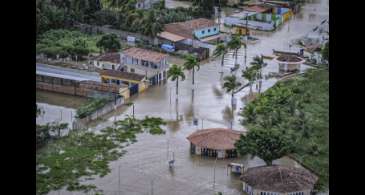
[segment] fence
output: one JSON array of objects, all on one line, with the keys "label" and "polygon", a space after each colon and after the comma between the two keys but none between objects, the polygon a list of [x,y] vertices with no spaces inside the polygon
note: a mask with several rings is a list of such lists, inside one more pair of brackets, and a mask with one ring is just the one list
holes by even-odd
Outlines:
[{"label": "fence", "polygon": [[121,96],[121,98],[116,98],[115,100],[108,103],[103,107],[97,110],[91,114],[86,117],[73,121],[72,126],[73,129],[83,129],[87,128],[87,123],[88,123],[101,117],[115,109],[120,106],[124,104],[124,100]]}]

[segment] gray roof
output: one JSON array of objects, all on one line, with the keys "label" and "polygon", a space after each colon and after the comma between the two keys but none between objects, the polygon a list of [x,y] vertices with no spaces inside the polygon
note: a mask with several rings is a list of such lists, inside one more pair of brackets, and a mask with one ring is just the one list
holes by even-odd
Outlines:
[{"label": "gray roof", "polygon": [[[274,28],[274,27],[273,23],[260,22],[258,21],[248,20],[247,23],[248,28],[256,29],[269,30],[273,30]],[[246,20],[235,17],[225,17],[224,22],[224,24],[229,25],[244,27],[246,27]]]},{"label": "gray roof", "polygon": [[54,66],[43,64],[36,63],[36,74],[39,75],[54,77],[59,78],[72,80],[77,81],[92,81],[101,82],[101,79],[98,72],[90,72],[73,69]]}]

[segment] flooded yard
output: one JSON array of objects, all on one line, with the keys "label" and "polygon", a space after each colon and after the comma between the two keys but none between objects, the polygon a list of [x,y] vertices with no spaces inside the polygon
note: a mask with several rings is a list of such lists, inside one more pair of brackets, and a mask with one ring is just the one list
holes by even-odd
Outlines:
[{"label": "flooded yard", "polygon": [[[175,103],[175,82],[169,81],[163,85],[151,87],[147,91],[132,98],[135,105],[135,117],[141,118],[147,115],[164,118],[169,123],[165,127],[166,135],[154,136],[145,133],[138,136],[138,142],[127,147],[127,153],[118,160],[111,163],[111,173],[104,177],[85,182],[94,184],[106,194],[138,194],[181,195],[191,194],[212,195],[220,190],[225,195],[242,194],[242,184],[237,176],[227,173],[227,164],[231,162],[243,163],[247,168],[265,164],[261,159],[246,157],[236,159],[218,160],[211,158],[190,155],[190,144],[186,138],[190,134],[201,128],[230,128],[232,122],[233,130],[246,131],[240,123],[238,114],[245,104],[240,98],[248,95],[248,87],[235,95],[238,99],[237,106],[232,119],[230,105],[231,97],[221,89],[220,59],[215,59],[202,64],[200,70],[195,73],[195,89],[192,93],[191,73],[185,72],[187,77],[185,81],[179,83],[179,102]],[[247,46],[247,61],[245,62],[244,48],[239,50],[238,62],[241,64],[240,69],[236,74],[240,77],[241,69],[248,65],[255,55],[272,54],[272,50],[289,50],[289,44],[291,40],[296,39],[306,34],[323,20],[328,18],[328,0],[322,0],[306,4],[295,18],[282,26],[278,31],[271,33],[259,33],[255,35],[261,40],[256,44]],[[97,131],[107,126],[111,126],[114,120],[124,118],[126,114],[132,114],[132,107],[122,107],[106,116],[105,120],[90,125],[90,131]],[[74,113],[76,102],[81,101],[75,98],[75,102],[71,101],[62,101],[63,106],[55,107],[55,115],[52,119],[57,120],[57,109],[61,109],[67,112]],[[264,68],[264,74],[271,72],[278,72],[278,64],[267,60],[268,66]],[[300,166],[288,158],[283,158],[274,162],[274,164],[280,164]],[[277,80],[273,78],[263,81],[263,91],[274,85]],[[49,113],[53,113],[51,104],[58,104],[51,102],[53,98],[43,98],[50,103],[45,104]],[[175,158],[175,165],[174,169],[169,169],[168,162],[173,153]],[[84,194],[75,192],[71,193],[63,190],[48,193],[53,195],[62,194]],[[224,64],[233,64],[233,58],[228,54]],[[224,76],[231,74],[229,68],[224,67]],[[193,118],[199,119],[198,127],[193,125]],[[302,66],[302,71],[309,67]],[[63,119],[68,117],[62,115]]]}]

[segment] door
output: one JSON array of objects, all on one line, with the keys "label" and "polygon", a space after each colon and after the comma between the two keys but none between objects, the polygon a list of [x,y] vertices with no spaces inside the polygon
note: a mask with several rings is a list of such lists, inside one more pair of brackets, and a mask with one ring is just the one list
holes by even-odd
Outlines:
[{"label": "door", "polygon": [[131,84],[130,89],[130,96],[134,95],[134,94],[138,93],[139,88],[138,84]]}]

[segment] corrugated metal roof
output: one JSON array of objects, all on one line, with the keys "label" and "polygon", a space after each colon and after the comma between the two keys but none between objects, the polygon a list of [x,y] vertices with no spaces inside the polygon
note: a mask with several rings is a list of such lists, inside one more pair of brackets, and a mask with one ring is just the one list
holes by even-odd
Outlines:
[{"label": "corrugated metal roof", "polygon": [[36,74],[38,75],[49,76],[53,77],[66,79],[78,81],[85,81],[89,80],[92,81],[101,82],[100,75],[96,72],[89,72],[73,69],[66,68],[54,66],[43,64],[38,64],[37,62],[36,67]]}]

